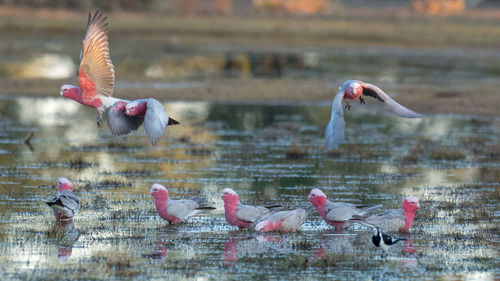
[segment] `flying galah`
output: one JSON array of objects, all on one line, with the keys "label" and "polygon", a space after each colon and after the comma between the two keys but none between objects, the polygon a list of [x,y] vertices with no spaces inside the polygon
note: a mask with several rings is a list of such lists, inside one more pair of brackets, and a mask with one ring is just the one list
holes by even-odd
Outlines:
[{"label": "flying galah", "polygon": [[159,184],[153,184],[151,188],[151,195],[154,197],[157,214],[163,219],[169,222],[169,224],[175,224],[184,221],[190,217],[200,213],[210,211],[216,209],[213,207],[199,206],[204,200],[204,198],[194,198],[193,200],[185,199],[177,200],[173,200],[169,199],[168,193],[167,189],[163,186]]},{"label": "flying galah", "polygon": [[166,126],[179,124],[179,122],[169,117],[165,111],[164,107],[158,100],[151,98],[128,102],[123,100],[116,102],[111,108],[108,113],[108,125],[113,135],[118,136],[130,133],[132,130],[136,130],[143,122],[145,131],[149,137],[151,143],[155,146],[160,137],[163,136]]},{"label": "flying galah", "polygon": [[413,118],[420,118],[422,115],[406,108],[395,101],[379,88],[377,86],[357,80],[348,80],[339,89],[339,93],[335,96],[332,107],[331,119],[325,131],[325,138],[327,151],[334,149],[344,142],[345,121],[343,117],[344,113],[342,104],[342,100],[345,100],[347,110],[351,107],[347,100],[349,99],[354,100],[359,99],[361,104],[365,103],[364,99],[362,95],[374,98],[384,103],[393,111],[398,115],[402,117]]},{"label": "flying galah", "polygon": [[282,211],[271,212],[265,215],[259,219],[255,226],[255,231],[260,232],[269,232],[273,231],[278,232],[294,232],[298,231],[300,227],[308,217],[314,208],[312,206],[305,210],[300,208],[294,210]]},{"label": "flying galah", "polygon": [[346,221],[350,219],[355,215],[361,215],[365,214],[369,211],[382,207],[382,205],[357,205],[349,203],[338,202],[334,202],[328,201],[326,195],[319,189],[312,189],[308,197],[309,201],[314,205],[319,214],[324,220],[324,221],[333,226],[337,229],[343,228]]},{"label": "flying galah", "polygon": [[372,240],[373,244],[377,247],[381,247],[385,252],[393,245],[400,241],[404,241],[407,239],[403,238],[395,238],[385,234],[377,227],[374,230]]},{"label": "flying galah", "polygon": [[55,217],[59,220],[71,220],[76,212],[80,209],[80,204],[77,198],[73,193],[73,185],[68,179],[64,178],[59,178],[58,185],[58,191],[55,197],[50,201],[46,202],[47,205],[53,209]]},{"label": "flying galah", "polygon": [[353,219],[350,221],[357,222],[364,224],[368,226],[381,228],[380,229],[385,232],[408,232],[412,225],[416,212],[420,206],[418,198],[413,196],[407,196],[403,201],[401,209],[389,209],[385,211],[378,215],[373,215],[368,217],[364,217],[359,215],[353,216]]},{"label": "flying galah", "polygon": [[230,188],[224,188],[222,191],[222,198],[224,202],[225,216],[226,220],[229,224],[233,226],[237,226],[241,229],[244,228],[248,228],[259,218],[273,210],[281,207],[281,205],[275,205],[267,207],[256,206],[246,205],[240,203],[238,194]]},{"label": "flying galah", "polygon": [[[112,97],[114,88],[114,80],[115,78],[114,67],[110,57],[109,45],[108,41],[106,17],[97,10],[93,16],[89,13],[88,23],[80,56],[80,65],[78,70],[77,77],[80,87],[69,85],[65,85],[61,86],[60,94],[65,97],[72,99],[86,106],[96,108],[97,112],[97,126],[101,129],[103,121],[102,114],[109,108],[113,106],[115,111],[109,113],[107,118],[114,117],[112,121],[108,121],[111,131],[115,135],[121,135],[129,133],[132,130],[136,130],[144,120],[145,125],[145,129],[153,145],[162,136],[166,125],[171,125],[178,124],[178,122],[168,117],[163,106],[157,101],[151,98],[146,100],[129,101]],[[127,111],[125,106],[131,104],[132,109]],[[128,117],[130,113],[130,118],[124,117],[124,111]],[[133,110],[134,106],[140,110]]]}]

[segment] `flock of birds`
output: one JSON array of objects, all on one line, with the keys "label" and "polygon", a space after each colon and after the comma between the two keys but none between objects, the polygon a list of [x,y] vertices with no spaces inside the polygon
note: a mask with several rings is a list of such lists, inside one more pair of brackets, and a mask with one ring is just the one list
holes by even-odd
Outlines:
[{"label": "flock of birds", "polygon": [[[164,133],[167,126],[179,124],[179,122],[169,117],[161,103],[153,98],[130,101],[112,97],[115,77],[113,64],[110,57],[106,17],[97,10],[94,15],[90,14],[80,56],[80,64],[77,76],[80,87],[69,85],[63,85],[59,94],[97,110],[97,126],[101,129],[103,122],[103,115],[108,109],[107,122],[111,133],[116,136],[127,134],[143,125],[151,143],[155,146]],[[249,229],[259,232],[277,231],[282,232],[296,232],[315,208],[325,222],[340,230],[352,223],[358,223],[374,228],[372,240],[375,246],[385,249],[403,239],[393,238],[383,232],[408,232],[413,222],[415,214],[419,207],[418,198],[411,196],[404,198],[401,209],[389,209],[379,214],[369,215],[375,210],[380,209],[382,205],[371,206],[329,201],[324,193],[318,189],[311,190],[308,199],[313,205],[306,209],[284,210],[280,204],[266,207],[240,204],[238,194],[230,188],[224,188],[222,192],[226,221],[232,226],[236,226],[240,229]],[[326,150],[336,149],[344,140],[345,123],[343,100],[347,110],[351,109],[348,100],[359,100],[361,104],[365,103],[364,96],[372,97],[384,103],[400,117],[418,118],[423,116],[397,103],[377,86],[357,80],[349,80],[342,85],[333,101],[331,119],[325,131]],[[213,210],[214,207],[203,205],[204,198],[174,200],[170,199],[166,188],[159,184],[152,184],[151,193],[154,199],[157,214],[171,224],[179,223],[197,214]],[[59,190],[54,198],[47,203],[53,210],[57,220],[71,220],[80,207],[80,203],[73,193],[73,185],[67,178],[59,178]]]}]

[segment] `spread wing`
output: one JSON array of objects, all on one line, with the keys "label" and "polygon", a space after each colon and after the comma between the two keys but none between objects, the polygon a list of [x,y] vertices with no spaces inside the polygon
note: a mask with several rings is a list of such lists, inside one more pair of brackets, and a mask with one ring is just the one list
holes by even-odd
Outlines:
[{"label": "spread wing", "polygon": [[238,204],[237,209],[236,216],[241,220],[249,222],[253,222],[264,215],[268,213],[269,213],[270,210],[264,207],[257,207],[248,205]]},{"label": "spread wing", "polygon": [[92,101],[98,95],[112,96],[114,84],[114,67],[111,60],[108,44],[107,26],[106,19],[108,18],[98,11],[96,11],[93,16],[89,13],[88,23],[86,33],[83,41],[83,45],[80,56],[80,64],[78,72],[78,78],[82,91],[82,99],[87,102]]},{"label": "spread wing", "polygon": [[328,151],[337,148],[340,144],[344,142],[345,121],[343,117],[344,113],[343,111],[342,102],[344,95],[344,91],[342,88],[335,97],[333,102],[332,107],[331,119],[325,131],[325,135],[326,147]]},{"label": "spread wing", "polygon": [[129,116],[125,114],[124,110],[124,106],[122,106],[121,102],[117,102],[109,109],[107,123],[108,121],[108,126],[113,135],[117,136],[124,135],[129,133],[133,130],[137,130],[144,120],[143,118],[134,116]]},{"label": "spread wing", "polygon": [[415,112],[401,105],[388,96],[388,95],[375,85],[367,83],[363,83],[363,95],[369,96],[375,98],[384,103],[393,111],[398,115],[402,117],[413,118],[419,118],[423,117],[423,115]]},{"label": "spread wing", "polygon": [[150,97],[147,102],[147,110],[144,119],[144,127],[146,132],[149,137],[151,143],[156,146],[158,140],[164,133],[164,131],[169,122],[169,118],[165,111],[164,106],[158,101]]}]

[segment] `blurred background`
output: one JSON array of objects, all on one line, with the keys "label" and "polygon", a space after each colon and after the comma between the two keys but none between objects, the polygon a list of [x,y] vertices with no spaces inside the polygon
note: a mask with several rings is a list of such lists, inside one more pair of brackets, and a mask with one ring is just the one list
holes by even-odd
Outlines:
[{"label": "blurred background", "polygon": [[[374,83],[397,95],[402,104],[414,104],[413,108],[428,113],[470,113],[495,114],[497,110],[496,89],[500,88],[500,58],[497,50],[500,44],[500,1],[460,0],[350,0],[186,0],[166,1],[150,0],[134,1],[128,0],[106,1],[94,0],[74,1],[42,0],[8,1],[0,1],[0,34],[4,43],[0,45],[0,94],[7,95],[56,96],[62,83],[76,83],[75,77],[88,11],[103,9],[109,17],[111,56],[116,68],[116,95],[125,98],[156,95],[175,100],[197,100],[252,101],[273,100],[289,102],[311,101],[330,101],[343,80],[358,79]],[[479,93],[483,99],[475,98],[471,93]]]}]

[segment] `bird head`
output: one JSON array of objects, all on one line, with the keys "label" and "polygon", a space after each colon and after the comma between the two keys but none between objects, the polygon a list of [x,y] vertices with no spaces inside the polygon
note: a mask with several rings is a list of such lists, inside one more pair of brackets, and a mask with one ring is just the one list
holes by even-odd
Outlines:
[{"label": "bird head", "polygon": [[327,199],[326,195],[319,189],[315,188],[317,189],[312,189],[308,197],[308,199],[314,206],[321,205],[325,204],[325,203]]},{"label": "bird head", "polygon": [[380,231],[378,227],[374,227],[373,230],[373,234],[374,236],[378,236]]},{"label": "bird head", "polygon": [[125,108],[126,110],[126,114],[130,116],[134,116],[138,114],[140,110],[140,106],[139,102],[135,101],[127,104]]},{"label": "bird head", "polygon": [[157,184],[153,184],[150,191],[155,200],[168,200],[168,191],[163,185]]},{"label": "bird head", "polygon": [[79,88],[72,85],[64,84],[66,85],[62,85],[60,89],[60,94],[61,96],[74,99],[80,97],[80,90]]},{"label": "bird head", "polygon": [[354,80],[348,80],[350,81],[346,81],[343,85],[344,92],[344,96],[347,98],[353,99],[358,97],[362,95],[363,90],[362,83],[361,85],[360,81]]},{"label": "bird head", "polygon": [[408,196],[403,200],[402,209],[406,212],[411,212],[413,213],[417,211],[419,207],[420,207],[418,198],[414,196]]},{"label": "bird head", "polygon": [[237,202],[239,201],[239,197],[237,193],[233,190],[230,188],[224,188],[222,191],[222,195],[221,197],[225,203],[228,202]]},{"label": "bird head", "polygon": [[116,105],[113,105],[112,110],[117,111],[125,111],[126,109],[126,107],[127,103],[123,101],[119,101],[114,104]]},{"label": "bird head", "polygon": [[73,186],[71,182],[67,179],[63,177],[58,179],[58,185],[59,191],[70,190],[68,191],[73,191]]}]

